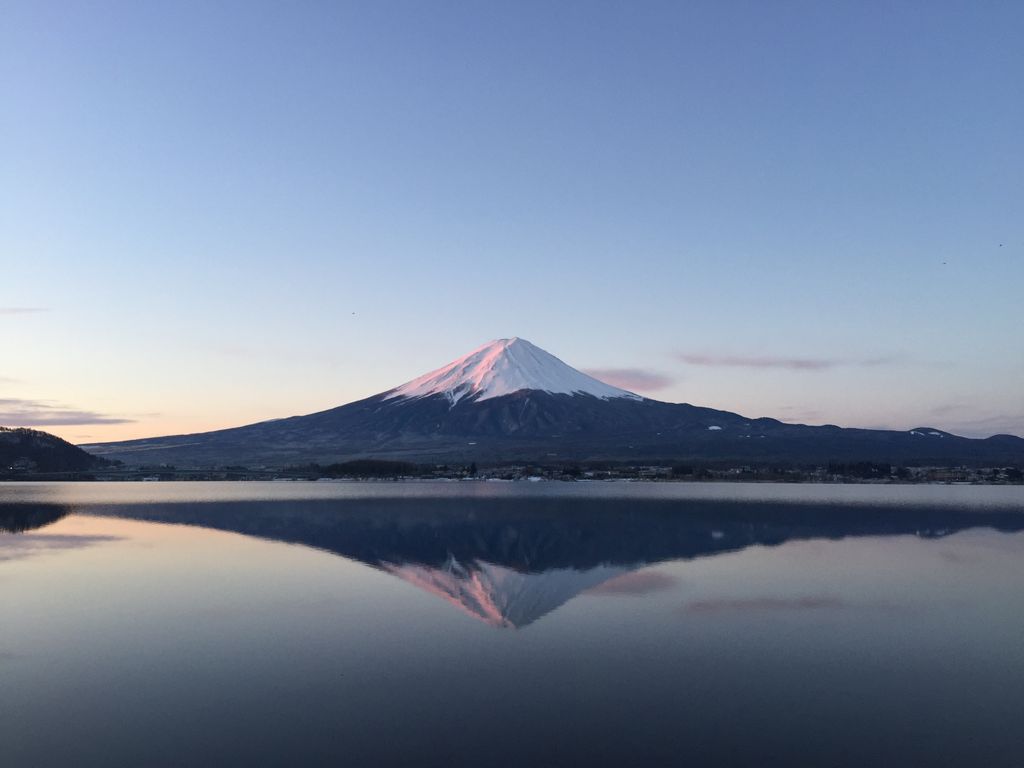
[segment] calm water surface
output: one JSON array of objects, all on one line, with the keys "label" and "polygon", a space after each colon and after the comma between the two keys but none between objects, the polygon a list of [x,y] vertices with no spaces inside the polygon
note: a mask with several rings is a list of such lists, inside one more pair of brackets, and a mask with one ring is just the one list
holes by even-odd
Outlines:
[{"label": "calm water surface", "polygon": [[466,483],[286,483],[0,484],[0,766],[360,765],[404,766],[811,765],[1024,766],[1024,487],[925,487],[470,482]]}]

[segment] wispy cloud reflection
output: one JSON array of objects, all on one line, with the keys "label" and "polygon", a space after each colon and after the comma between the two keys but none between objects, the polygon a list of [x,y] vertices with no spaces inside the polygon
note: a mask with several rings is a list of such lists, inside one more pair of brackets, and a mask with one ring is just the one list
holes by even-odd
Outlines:
[{"label": "wispy cloud reflection", "polygon": [[585,594],[602,596],[638,596],[670,590],[678,584],[678,579],[674,576],[658,571],[648,570],[628,573],[615,577],[586,591]]},{"label": "wispy cloud reflection", "polygon": [[957,565],[962,565],[973,564],[980,561],[981,558],[976,554],[953,550],[941,550],[936,554],[946,563]]},{"label": "wispy cloud reflection", "polygon": [[854,602],[833,595],[809,595],[792,598],[761,597],[692,601],[681,607],[680,612],[689,615],[712,615],[734,613],[858,610],[898,610],[898,606],[888,601]]},{"label": "wispy cloud reflection", "polygon": [[104,543],[118,541],[122,537],[103,535],[41,534],[0,534],[0,562],[21,559],[38,555],[85,548]]}]

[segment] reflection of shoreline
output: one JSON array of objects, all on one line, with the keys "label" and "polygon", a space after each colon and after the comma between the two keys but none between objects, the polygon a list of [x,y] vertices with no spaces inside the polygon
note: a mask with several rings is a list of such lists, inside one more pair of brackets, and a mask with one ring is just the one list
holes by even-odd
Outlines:
[{"label": "reflection of shoreline", "polygon": [[634,566],[734,551],[753,545],[772,546],[796,539],[839,539],[847,537],[909,535],[932,539],[979,526],[1009,533],[1024,530],[1024,514],[1011,511],[961,511],[951,508],[913,508],[882,506],[814,506],[806,504],[694,500],[682,501],[527,497],[523,498],[441,498],[274,501],[244,501],[81,506],[50,504],[0,504],[0,531],[13,534],[46,526],[71,513],[202,527],[315,548],[376,565],[413,563],[441,567],[453,557],[462,564],[480,560],[527,573],[566,567],[583,570],[601,565]]},{"label": "reflection of shoreline", "polygon": [[72,512],[71,508],[65,505],[47,504],[12,504],[0,506],[0,533],[11,533],[16,534],[23,533],[47,526],[60,520]]},{"label": "reflection of shoreline", "polygon": [[[523,497],[517,498],[439,498],[185,503],[82,507],[75,513],[208,528],[318,549],[385,571],[457,606],[462,611],[495,627],[524,627],[583,592],[622,594],[658,588],[633,573],[646,566],[666,561],[711,557],[755,546],[777,546],[789,541],[874,536],[908,536],[938,538],[971,528],[985,527],[1004,532],[1024,531],[1024,514],[875,506],[815,506],[800,504],[603,499]],[[0,505],[0,531],[21,532],[45,527],[73,511],[64,505]]]},{"label": "reflection of shoreline", "polygon": [[1024,512],[1024,486],[969,486],[942,484],[895,485],[891,484],[862,484],[727,482],[528,482],[379,481],[334,480],[321,482],[170,482],[146,483],[105,482],[87,483],[0,483],[0,509],[10,504],[55,504],[78,508],[96,505],[142,505],[169,503],[302,502],[333,501],[348,508],[391,500],[453,501],[568,500],[654,502],[688,505],[709,503],[792,504],[902,508]]}]

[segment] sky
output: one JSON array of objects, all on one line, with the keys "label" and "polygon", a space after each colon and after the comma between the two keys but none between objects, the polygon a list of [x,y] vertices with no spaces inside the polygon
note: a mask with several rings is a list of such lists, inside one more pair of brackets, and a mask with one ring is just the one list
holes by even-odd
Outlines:
[{"label": "sky", "polygon": [[521,336],[579,368],[648,396],[799,422],[902,429],[930,425],[973,436],[1024,430],[1024,3],[1012,2],[711,2],[485,2],[139,2],[0,0],[0,424],[36,426],[78,443],[208,430],[330,408],[389,389],[499,337]]}]

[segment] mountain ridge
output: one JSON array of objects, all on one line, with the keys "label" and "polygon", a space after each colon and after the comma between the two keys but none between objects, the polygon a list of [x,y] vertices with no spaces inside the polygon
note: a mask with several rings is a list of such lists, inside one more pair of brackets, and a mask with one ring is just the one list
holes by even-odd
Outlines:
[{"label": "mountain ridge", "polygon": [[75,472],[101,468],[107,465],[108,461],[98,457],[50,433],[27,428],[0,427],[0,475],[13,475],[35,472]]},{"label": "mountain ridge", "polygon": [[930,426],[901,431],[790,424],[768,417],[759,418],[683,403],[668,403],[636,395],[585,375],[525,340],[514,337],[492,341],[445,366],[382,393],[323,411],[215,431],[81,446],[96,454],[130,463],[204,467],[231,464],[278,467],[371,458],[424,462],[548,462],[678,460],[692,461],[787,462],[870,461],[952,463],[1024,462],[1024,440],[1010,435],[970,440]]}]

